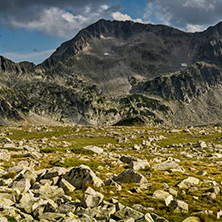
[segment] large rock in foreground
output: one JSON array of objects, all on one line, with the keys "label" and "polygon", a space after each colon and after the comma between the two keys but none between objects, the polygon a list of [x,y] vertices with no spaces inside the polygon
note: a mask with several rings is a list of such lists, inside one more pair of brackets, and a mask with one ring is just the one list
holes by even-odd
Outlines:
[{"label": "large rock in foreground", "polygon": [[103,181],[95,175],[95,174],[89,167],[84,165],[80,165],[79,167],[75,167],[65,174],[64,178],[77,189],[84,189],[89,185],[96,186],[94,187],[99,187],[103,185]]}]

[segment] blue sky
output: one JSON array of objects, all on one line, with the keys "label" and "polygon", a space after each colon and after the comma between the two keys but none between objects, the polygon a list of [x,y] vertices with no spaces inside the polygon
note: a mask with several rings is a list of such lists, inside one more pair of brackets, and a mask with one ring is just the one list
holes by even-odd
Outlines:
[{"label": "blue sky", "polygon": [[131,20],[138,22],[169,25],[190,32],[201,31],[205,29],[210,25],[214,25],[222,20],[222,0],[128,0],[80,0],[0,0],[0,54],[16,62],[25,61],[33,62],[37,64],[41,62],[51,55],[54,50],[63,42],[72,38],[76,35],[78,31],[102,18],[112,20]]}]

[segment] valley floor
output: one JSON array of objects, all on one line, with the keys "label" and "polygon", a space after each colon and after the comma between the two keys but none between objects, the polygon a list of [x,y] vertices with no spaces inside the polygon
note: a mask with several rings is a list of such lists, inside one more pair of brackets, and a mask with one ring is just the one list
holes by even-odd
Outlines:
[{"label": "valley floor", "polygon": [[34,126],[30,127],[0,127],[0,221],[114,221],[198,221],[222,221],[222,126],[191,127],[181,128],[159,127],[99,127],[63,126]]}]

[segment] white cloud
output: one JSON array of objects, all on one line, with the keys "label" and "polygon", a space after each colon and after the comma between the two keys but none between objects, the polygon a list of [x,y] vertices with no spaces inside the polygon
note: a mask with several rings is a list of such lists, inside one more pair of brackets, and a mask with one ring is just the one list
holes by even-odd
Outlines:
[{"label": "white cloud", "polygon": [[44,33],[48,35],[62,37],[67,39],[73,37],[78,31],[92,23],[98,20],[102,17],[107,18],[112,18],[111,15],[114,9],[107,7],[109,6],[104,4],[99,6],[95,9],[87,5],[83,8],[77,12],[67,11],[63,9],[56,7],[51,7],[47,9],[43,9],[35,19],[28,21],[21,20],[17,20],[13,17],[8,18],[8,23],[12,26],[16,28],[23,28],[29,30],[37,30]]},{"label": "white cloud", "polygon": [[217,23],[222,20],[221,9],[222,11],[222,1],[220,0],[168,0],[170,1],[162,0],[146,0],[147,4],[143,18],[143,20],[150,20],[154,23],[161,23],[179,28],[184,30],[195,31],[200,31],[209,26]]},{"label": "white cloud", "polygon": [[214,10],[215,8],[216,1],[214,0],[212,2],[208,0],[207,1],[205,0],[186,0],[182,6],[184,7],[197,8],[203,9],[208,11],[210,10]]},{"label": "white cloud", "polygon": [[132,19],[131,16],[130,16],[126,14],[122,14],[121,12],[117,11],[118,12],[114,12],[111,14],[114,20],[123,21],[128,21],[130,20],[136,22],[143,23],[142,19],[138,18],[136,19]]},{"label": "white cloud", "polygon": [[189,24],[187,24],[186,29],[186,31],[191,32],[200,32],[204,30],[206,28],[204,26]]},{"label": "white cloud", "polygon": [[42,62],[52,54],[52,53],[56,50],[53,49],[49,50],[37,52],[22,53],[10,52],[2,53],[3,56],[15,62],[29,61],[33,61],[34,63],[38,64]]}]

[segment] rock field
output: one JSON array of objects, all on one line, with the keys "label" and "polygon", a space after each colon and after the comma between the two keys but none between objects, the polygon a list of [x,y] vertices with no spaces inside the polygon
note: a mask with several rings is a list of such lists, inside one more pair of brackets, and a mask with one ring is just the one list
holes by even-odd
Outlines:
[{"label": "rock field", "polygon": [[122,221],[127,222],[164,222],[171,221],[180,222],[222,221],[222,126],[209,126],[178,128],[162,127],[116,127],[40,126],[23,127],[0,127],[0,222],[13,221],[49,221],[76,222],[80,221],[91,222],[101,221],[106,222]]}]

